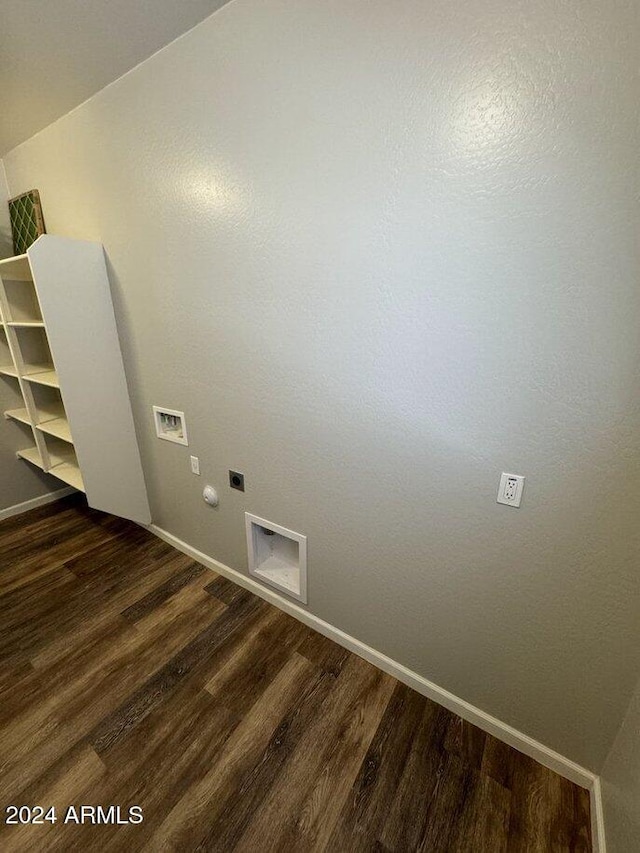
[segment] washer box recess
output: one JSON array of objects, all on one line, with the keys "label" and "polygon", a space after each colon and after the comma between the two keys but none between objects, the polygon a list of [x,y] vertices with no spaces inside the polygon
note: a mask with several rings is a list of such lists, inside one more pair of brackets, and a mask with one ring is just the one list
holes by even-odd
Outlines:
[{"label": "washer box recess", "polygon": [[184,413],[179,411],[161,407],[152,406],[157,437],[161,439],[188,446],[188,441],[185,417]]},{"label": "washer box recess", "polygon": [[272,587],[302,602],[307,604],[307,537],[249,513],[245,513],[249,574]]}]

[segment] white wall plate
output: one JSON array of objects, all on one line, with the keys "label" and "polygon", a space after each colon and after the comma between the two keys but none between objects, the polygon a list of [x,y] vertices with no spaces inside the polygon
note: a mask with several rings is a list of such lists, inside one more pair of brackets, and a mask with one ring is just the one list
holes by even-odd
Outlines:
[{"label": "white wall plate", "polygon": [[157,437],[161,439],[188,446],[188,440],[185,416],[183,412],[178,411],[162,407],[153,406],[154,419]]},{"label": "white wall plate", "polygon": [[506,473],[502,473],[497,498],[498,503],[516,508],[520,507],[525,480],[525,476]]}]

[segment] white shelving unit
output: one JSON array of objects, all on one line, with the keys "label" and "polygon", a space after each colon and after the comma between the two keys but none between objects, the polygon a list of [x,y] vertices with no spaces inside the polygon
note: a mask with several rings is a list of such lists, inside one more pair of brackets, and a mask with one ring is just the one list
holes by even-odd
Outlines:
[{"label": "white shelving unit", "polygon": [[0,261],[0,378],[12,383],[23,403],[5,412],[5,417],[29,428],[24,431],[27,446],[17,449],[17,456],[86,494],[90,506],[145,524],[151,520],[122,361],[102,245],[44,234],[21,256]]}]

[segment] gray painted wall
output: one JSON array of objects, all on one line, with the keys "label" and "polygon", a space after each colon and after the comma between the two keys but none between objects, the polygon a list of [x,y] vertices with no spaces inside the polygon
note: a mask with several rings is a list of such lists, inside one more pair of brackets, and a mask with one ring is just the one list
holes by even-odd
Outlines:
[{"label": "gray painted wall", "polygon": [[602,775],[602,783],[608,853],[630,853],[638,849],[640,835],[640,682],[631,702],[623,724],[605,764]]},{"label": "gray painted wall", "polygon": [[[45,475],[23,461],[16,459],[15,450],[34,444],[29,429],[23,425],[7,421],[2,417],[1,413],[9,409],[21,407],[21,398],[17,391],[17,384],[12,380],[0,377],[0,511],[63,487],[59,481]],[[0,168],[0,259],[11,256],[13,251],[7,202],[8,194],[3,168]]]},{"label": "gray painted wall", "polygon": [[[245,568],[244,509],[309,536],[309,607],[314,613],[590,768],[599,769],[619,727],[639,671],[639,384],[637,4],[619,0],[528,3],[484,0],[470,4],[318,0],[236,0],[157,55],[10,154],[5,161],[12,192],[38,186],[51,232],[103,240],[108,254],[121,335],[155,522],[199,549],[239,569]],[[191,445],[188,450],[154,438],[152,403],[186,411]],[[495,504],[501,470],[527,475],[521,510]],[[199,495],[208,481],[221,489],[220,509],[209,509]],[[245,495],[225,487],[230,466],[246,474]],[[189,453],[200,456],[203,477],[189,474]]]},{"label": "gray painted wall", "polygon": [[189,0],[183,3],[172,0],[103,0],[58,0],[54,3],[26,2],[22,0],[2,0],[2,29],[0,33],[0,52],[2,56],[2,86],[0,90],[0,156],[85,100],[96,92],[219,8],[226,0]]}]

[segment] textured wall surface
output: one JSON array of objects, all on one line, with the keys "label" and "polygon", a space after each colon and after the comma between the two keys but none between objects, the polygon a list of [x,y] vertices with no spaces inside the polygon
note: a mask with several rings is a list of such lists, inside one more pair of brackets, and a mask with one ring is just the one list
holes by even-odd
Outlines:
[{"label": "textured wall surface", "polygon": [[640,682],[631,702],[624,722],[605,764],[602,775],[602,783],[608,853],[631,853],[637,849],[640,837]]},{"label": "textured wall surface", "polygon": [[[600,768],[624,714],[640,670],[639,497],[639,339],[637,3],[618,0],[447,3],[313,0],[235,0],[168,48],[5,157],[11,192],[38,186],[50,231],[105,242],[155,522],[236,569],[246,567],[243,512],[248,510],[309,536],[309,607],[314,613],[594,770]],[[154,439],[152,403],[186,411],[191,445],[188,449]],[[494,502],[501,470],[528,477],[519,511]],[[208,509],[199,496],[206,481],[222,490],[220,509]],[[245,495],[225,487],[230,466],[246,474]],[[190,475],[188,453],[200,455],[203,477]]]},{"label": "textured wall surface", "polygon": [[[16,458],[15,451],[34,443],[28,428],[18,423],[7,421],[1,416],[5,410],[21,407],[21,398],[17,391],[17,383],[13,380],[0,377],[0,511],[65,486],[57,480],[47,477],[32,466]],[[8,194],[4,172],[0,166],[0,258],[8,257],[13,254],[10,225],[7,202]]]}]

